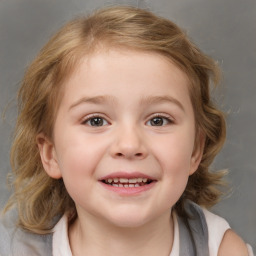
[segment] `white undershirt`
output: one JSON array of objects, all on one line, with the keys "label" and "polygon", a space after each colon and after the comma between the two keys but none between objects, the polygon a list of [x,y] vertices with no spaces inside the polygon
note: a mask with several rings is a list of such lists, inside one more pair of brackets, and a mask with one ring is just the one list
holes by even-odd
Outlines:
[{"label": "white undershirt", "polygon": [[[72,256],[72,254],[69,242],[68,233],[68,218],[66,214],[65,214],[54,227],[53,240],[53,256]],[[174,237],[172,250],[170,256],[177,256],[179,253],[179,234],[178,223],[177,219],[176,214],[173,214],[174,226]]]},{"label": "white undershirt", "polygon": [[[208,227],[209,237],[209,241],[208,241],[210,256],[217,256],[218,250],[223,237],[225,233],[230,227],[226,220],[212,213],[205,209],[203,209]],[[53,256],[72,256],[72,253],[70,247],[68,235],[68,219],[67,215],[63,215],[63,216],[59,221],[54,228],[53,239]],[[177,218],[175,213],[173,214],[174,228],[174,237],[172,250],[169,256],[175,256],[179,255],[179,230]],[[249,255],[253,256],[252,248],[248,245]]]},{"label": "white undershirt", "polygon": [[72,256],[72,254],[69,242],[68,233],[68,217],[65,213],[55,226],[53,232],[53,239],[52,244],[53,252],[53,256]]}]

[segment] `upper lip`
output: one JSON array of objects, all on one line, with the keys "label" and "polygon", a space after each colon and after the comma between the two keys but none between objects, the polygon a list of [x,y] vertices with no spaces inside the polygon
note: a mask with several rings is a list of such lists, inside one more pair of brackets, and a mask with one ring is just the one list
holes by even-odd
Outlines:
[{"label": "upper lip", "polygon": [[111,173],[107,175],[100,178],[100,180],[104,180],[118,178],[125,178],[129,179],[136,178],[146,178],[150,180],[157,180],[157,179],[153,177],[140,172],[115,172]]}]

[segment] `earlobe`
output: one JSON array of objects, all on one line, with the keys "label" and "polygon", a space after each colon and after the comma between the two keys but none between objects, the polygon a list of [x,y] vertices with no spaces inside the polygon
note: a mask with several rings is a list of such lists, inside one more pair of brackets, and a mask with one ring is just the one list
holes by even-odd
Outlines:
[{"label": "earlobe", "polygon": [[191,166],[190,170],[189,175],[191,175],[197,170],[202,158],[204,150],[205,140],[205,134],[201,131],[199,131],[198,134],[198,138],[196,138],[195,145],[191,159]]},{"label": "earlobe", "polygon": [[57,159],[55,150],[54,145],[44,134],[41,133],[37,135],[36,139],[39,150],[42,163],[45,170],[47,174],[51,177],[55,179],[58,179],[62,177],[59,167]]}]

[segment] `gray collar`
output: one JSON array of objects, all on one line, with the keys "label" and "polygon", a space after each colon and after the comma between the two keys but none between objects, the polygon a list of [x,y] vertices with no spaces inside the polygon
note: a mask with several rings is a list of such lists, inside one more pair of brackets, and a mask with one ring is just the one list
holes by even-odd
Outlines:
[{"label": "gray collar", "polygon": [[178,216],[179,233],[180,243],[180,251],[179,256],[209,256],[208,237],[208,230],[206,221],[205,216],[201,207],[191,201],[187,200],[184,206],[185,210],[190,217],[185,219]]}]

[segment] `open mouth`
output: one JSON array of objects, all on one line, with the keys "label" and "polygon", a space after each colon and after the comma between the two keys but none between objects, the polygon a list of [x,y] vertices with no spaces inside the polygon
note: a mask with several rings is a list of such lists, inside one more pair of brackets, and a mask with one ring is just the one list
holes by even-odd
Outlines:
[{"label": "open mouth", "polygon": [[146,185],[150,184],[155,181],[154,180],[146,178],[111,178],[107,179],[104,179],[100,181],[110,186],[116,187],[120,187],[129,188],[145,186]]}]

